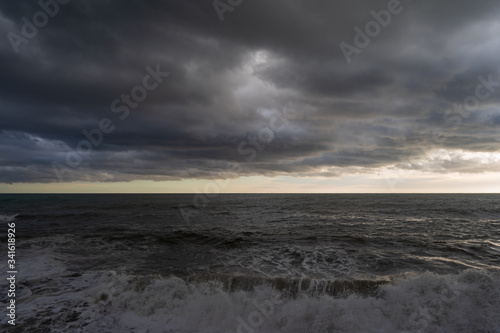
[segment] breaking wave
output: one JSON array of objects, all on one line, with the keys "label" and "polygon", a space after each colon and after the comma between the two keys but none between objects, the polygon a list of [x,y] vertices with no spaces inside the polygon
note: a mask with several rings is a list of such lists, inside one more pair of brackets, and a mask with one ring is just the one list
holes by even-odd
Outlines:
[{"label": "breaking wave", "polygon": [[[215,332],[399,332],[500,332],[500,275],[471,269],[455,275],[439,275],[428,273],[392,282],[363,280],[347,281],[286,278],[263,278],[247,276],[215,275],[201,275],[183,279],[174,276],[166,277],[158,275],[131,275],[112,271],[69,273],[59,263],[52,263],[49,276],[33,274],[20,281],[19,312],[33,315],[19,323],[27,332],[45,328],[52,332]],[[43,267],[57,260],[53,257],[48,257],[37,264]]]}]

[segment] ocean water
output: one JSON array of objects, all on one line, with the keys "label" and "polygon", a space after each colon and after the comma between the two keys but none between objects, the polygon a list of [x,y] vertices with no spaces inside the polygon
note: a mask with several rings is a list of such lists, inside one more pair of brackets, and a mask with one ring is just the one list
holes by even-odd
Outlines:
[{"label": "ocean water", "polygon": [[[500,195],[491,194],[463,195],[304,195],[216,195],[203,202],[205,208],[193,203],[194,195],[0,195],[0,233],[5,260],[1,263],[3,272],[7,272],[7,221],[16,223],[17,303],[16,327],[9,325],[4,310],[1,329],[8,332],[269,332],[500,332]],[[2,278],[0,301],[6,305],[8,286]]]}]

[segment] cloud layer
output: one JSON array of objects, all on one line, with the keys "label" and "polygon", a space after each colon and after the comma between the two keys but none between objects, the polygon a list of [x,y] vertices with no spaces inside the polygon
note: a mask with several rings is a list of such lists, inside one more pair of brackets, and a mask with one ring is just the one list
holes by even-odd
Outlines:
[{"label": "cloud layer", "polygon": [[[0,93],[0,182],[13,183],[17,182],[167,180],[254,175],[332,176],[388,168],[474,173],[498,170],[500,145],[500,82],[500,40],[499,3],[495,1],[401,1],[400,12],[348,62],[339,46],[342,41],[356,47],[354,26],[364,30],[375,14],[388,9],[388,1],[256,0],[246,1],[222,13],[223,22],[211,1],[101,1],[75,0],[59,5],[58,12],[39,28],[35,36],[13,46],[11,32],[22,37],[23,17],[32,23],[36,13],[42,10],[37,1],[13,1],[0,5]],[[110,132],[88,138],[83,131],[101,130],[103,118]],[[150,70],[170,73],[158,81]],[[228,166],[236,161],[240,166],[236,172],[227,172]]]}]

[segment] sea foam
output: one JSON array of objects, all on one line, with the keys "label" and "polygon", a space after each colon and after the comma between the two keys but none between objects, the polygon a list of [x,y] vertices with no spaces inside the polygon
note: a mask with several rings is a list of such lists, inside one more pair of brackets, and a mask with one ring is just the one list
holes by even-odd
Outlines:
[{"label": "sea foam", "polygon": [[15,214],[11,215],[0,214],[0,222],[11,222],[15,220],[19,214]]},{"label": "sea foam", "polygon": [[[24,314],[18,323],[26,328],[45,326],[53,332],[279,332],[492,332],[500,332],[500,276],[482,271],[468,270],[455,275],[439,275],[428,273],[380,285],[376,295],[368,296],[353,293],[334,296],[327,293],[312,296],[307,292],[291,294],[269,283],[256,284],[251,290],[230,290],[218,279],[203,279],[189,281],[174,276],[166,277],[158,275],[139,276],[110,271],[75,273],[65,272],[59,264],[60,259],[46,256],[43,264],[52,264],[54,275],[36,279],[33,275],[21,281],[24,295],[19,301],[19,312]],[[61,268],[57,274],[55,267]]]}]

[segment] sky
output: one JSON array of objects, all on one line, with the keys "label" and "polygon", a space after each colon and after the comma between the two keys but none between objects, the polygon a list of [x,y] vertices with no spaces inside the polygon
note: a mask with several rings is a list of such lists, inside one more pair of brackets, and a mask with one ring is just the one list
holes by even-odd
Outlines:
[{"label": "sky", "polygon": [[167,0],[161,1],[19,0],[0,3],[0,193],[50,192],[201,193],[243,192],[378,193],[500,192],[500,1],[445,0],[335,1],[319,0]]}]

